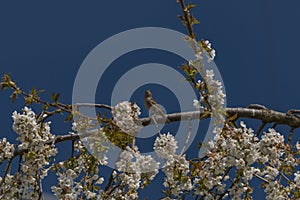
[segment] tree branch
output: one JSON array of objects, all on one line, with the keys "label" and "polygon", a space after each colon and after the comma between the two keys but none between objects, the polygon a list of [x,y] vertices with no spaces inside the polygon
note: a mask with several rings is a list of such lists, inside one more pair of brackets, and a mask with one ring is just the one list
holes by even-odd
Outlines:
[{"label": "tree branch", "polygon": [[[254,109],[238,107],[236,108],[226,108],[226,113],[230,116],[237,114],[237,118],[250,118],[260,120],[264,123],[271,123],[282,124],[287,125],[291,127],[298,128],[300,127],[300,118],[297,117],[288,113],[284,113],[277,111],[269,109]],[[196,119],[203,119],[210,118],[212,114],[208,113],[200,113],[200,111],[189,111],[191,112],[174,113],[166,115],[167,118],[172,122],[189,120]],[[139,120],[141,121],[143,126],[148,126],[146,125],[154,124],[154,123],[153,121],[152,123],[150,118],[143,118]],[[156,119],[157,123],[160,123],[166,121],[162,118],[157,117]]]},{"label": "tree branch", "polygon": [[79,108],[80,107],[91,107],[100,108],[104,108],[110,110],[112,110],[112,107],[104,104],[100,104],[86,103],[79,103],[72,105]]}]

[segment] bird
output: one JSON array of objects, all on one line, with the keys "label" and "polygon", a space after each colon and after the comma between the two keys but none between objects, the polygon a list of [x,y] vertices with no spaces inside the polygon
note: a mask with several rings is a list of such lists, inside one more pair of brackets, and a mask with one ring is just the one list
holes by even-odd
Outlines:
[{"label": "bird", "polygon": [[147,109],[150,113],[151,115],[155,115],[163,117],[166,121],[168,123],[171,121],[166,117],[165,113],[161,107],[157,103],[153,98],[152,94],[150,90],[146,90],[145,92],[144,99],[144,104]]}]

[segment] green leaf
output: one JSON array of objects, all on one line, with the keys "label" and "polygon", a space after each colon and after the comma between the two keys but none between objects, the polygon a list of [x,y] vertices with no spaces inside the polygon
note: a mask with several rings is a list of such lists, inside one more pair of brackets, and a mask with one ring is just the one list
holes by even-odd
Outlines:
[{"label": "green leaf", "polygon": [[25,98],[25,105],[31,105],[32,104],[34,100],[33,101],[33,97],[31,94],[30,96]]},{"label": "green leaf", "polygon": [[11,82],[11,78],[9,74],[4,74],[3,79],[2,77],[1,87],[1,91],[2,91],[7,88],[14,87],[16,87],[16,83],[12,81]]},{"label": "green leaf", "polygon": [[227,120],[228,121],[234,121],[238,119],[238,114],[237,113],[233,115],[228,117]]},{"label": "green leaf", "polygon": [[36,89],[34,86],[31,90],[31,94],[35,97],[39,97],[37,96],[43,92],[45,91],[43,90],[36,90]]},{"label": "green leaf", "polygon": [[1,82],[1,91],[3,91],[5,89],[10,87],[10,85],[9,84],[5,82]]},{"label": "green leaf", "polygon": [[48,110],[50,106],[49,103],[47,103],[43,106],[43,110]]},{"label": "green leaf", "polygon": [[51,99],[55,102],[57,102],[60,96],[60,93],[54,94],[56,93],[52,93]]},{"label": "green leaf", "polygon": [[201,23],[200,22],[200,21],[196,19],[196,18],[191,15],[190,14],[189,20],[192,26],[193,25]]},{"label": "green leaf", "polygon": [[187,10],[189,10],[196,7],[196,4],[189,3],[187,6]]},{"label": "green leaf", "polygon": [[73,114],[72,113],[70,114],[66,117],[64,121],[66,122],[74,120],[73,119]]},{"label": "green leaf", "polygon": [[17,97],[17,93],[14,92],[11,96],[12,102],[14,102]]}]

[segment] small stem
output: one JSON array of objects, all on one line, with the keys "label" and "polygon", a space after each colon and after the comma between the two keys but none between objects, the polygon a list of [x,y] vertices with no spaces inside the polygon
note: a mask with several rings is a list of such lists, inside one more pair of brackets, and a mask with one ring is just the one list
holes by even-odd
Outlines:
[{"label": "small stem", "polygon": [[2,186],[4,183],[9,170],[11,163],[13,158],[12,158],[10,159],[9,159],[7,164],[5,170],[2,180],[0,183],[0,188],[2,188]]},{"label": "small stem", "polygon": [[289,145],[292,139],[293,133],[295,128],[293,127],[291,127],[290,130],[287,142]]},{"label": "small stem", "polygon": [[272,127],[270,128],[275,129],[277,125],[277,124],[278,123],[274,123]]},{"label": "small stem", "polygon": [[19,156],[18,167],[18,172],[20,172],[21,168],[22,155]]},{"label": "small stem", "polygon": [[38,176],[39,178],[38,177],[39,185],[39,198],[37,199],[42,200],[43,200],[43,195],[42,182],[40,175],[40,171]]},{"label": "small stem", "polygon": [[270,182],[264,178],[256,174],[253,174],[254,176],[263,181],[269,184]]},{"label": "small stem", "polygon": [[110,110],[112,110],[112,107],[108,105],[103,104],[99,104],[85,103],[79,103],[72,105],[79,108],[80,107],[89,107],[104,108]]},{"label": "small stem", "polygon": [[266,124],[267,123],[263,122],[262,123],[256,132],[255,135],[258,137],[263,128],[264,128]]},{"label": "small stem", "polygon": [[181,151],[180,155],[182,155],[186,149],[189,141],[190,139],[190,138],[192,131],[192,124],[190,120],[189,123],[189,129],[185,143]]},{"label": "small stem", "polygon": [[113,175],[114,169],[110,175],[108,182],[104,190],[104,191],[108,191],[108,190],[110,187],[112,183],[113,179]]},{"label": "small stem", "polygon": [[71,152],[71,158],[75,157],[74,156],[74,146],[75,140],[72,140],[72,144],[70,145],[72,145],[71,149],[72,147]]}]

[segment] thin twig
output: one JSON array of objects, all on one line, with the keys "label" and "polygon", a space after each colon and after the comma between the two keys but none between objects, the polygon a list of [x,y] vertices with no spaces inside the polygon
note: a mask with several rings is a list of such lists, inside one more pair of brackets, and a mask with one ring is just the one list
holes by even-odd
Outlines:
[{"label": "thin twig", "polygon": [[275,129],[277,125],[277,124],[278,123],[274,123],[272,127],[270,128]]},{"label": "thin twig", "polygon": [[252,175],[263,181],[269,184],[270,182],[264,178],[256,174],[254,174]]},{"label": "thin twig", "polygon": [[0,183],[0,188],[2,188],[3,183],[4,183],[9,170],[11,163],[13,159],[14,158],[10,158],[8,161],[7,165],[6,166],[4,174],[1,182]]},{"label": "thin twig", "polygon": [[74,144],[76,140],[72,140],[71,154],[71,158],[72,158],[74,157],[74,153],[75,149],[74,148]]},{"label": "thin twig", "polygon": [[187,147],[188,143],[189,142],[192,131],[192,124],[190,120],[189,123],[189,129],[185,143],[181,151],[180,155],[182,155],[185,151]]},{"label": "thin twig", "polygon": [[104,191],[108,191],[108,190],[112,184],[113,180],[113,175],[114,169],[110,175],[108,182],[104,190]]},{"label": "thin twig", "polygon": [[262,131],[266,124],[267,123],[263,122],[262,123],[256,132],[255,135],[258,137],[261,131]]},{"label": "thin twig", "polygon": [[295,128],[293,127],[291,127],[290,130],[287,142],[289,145],[292,139],[292,136]]},{"label": "thin twig", "polygon": [[43,195],[42,182],[40,175],[41,174],[38,175],[39,179],[38,177],[39,185],[39,198],[37,199],[42,200],[43,200]]},{"label": "thin twig", "polygon": [[22,155],[19,156],[18,167],[18,171],[19,173],[21,169]]},{"label": "thin twig", "polygon": [[79,103],[72,105],[79,108],[80,107],[89,107],[104,108],[110,110],[112,110],[112,107],[108,105],[104,104],[100,104],[86,103]]}]

